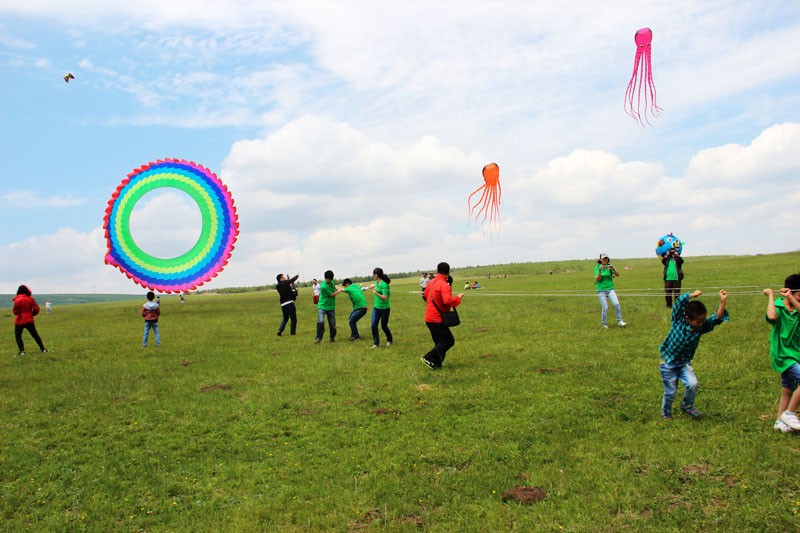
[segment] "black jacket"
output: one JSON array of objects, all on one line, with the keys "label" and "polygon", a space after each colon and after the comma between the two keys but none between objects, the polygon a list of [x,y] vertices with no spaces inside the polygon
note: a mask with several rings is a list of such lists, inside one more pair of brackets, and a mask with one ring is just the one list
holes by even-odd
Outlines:
[{"label": "black jacket", "polygon": [[[671,258],[675,260],[678,276],[678,281],[682,281],[684,277],[682,266],[684,262],[683,258],[679,254]],[[663,279],[666,280],[667,269],[670,258],[666,256],[664,256],[661,261],[664,266],[663,275]]]},{"label": "black jacket", "polygon": [[299,275],[297,275],[292,278],[281,281],[276,284],[276,289],[280,297],[280,301],[281,305],[287,302],[295,300],[297,296],[295,291],[292,290],[291,285],[298,279]]}]

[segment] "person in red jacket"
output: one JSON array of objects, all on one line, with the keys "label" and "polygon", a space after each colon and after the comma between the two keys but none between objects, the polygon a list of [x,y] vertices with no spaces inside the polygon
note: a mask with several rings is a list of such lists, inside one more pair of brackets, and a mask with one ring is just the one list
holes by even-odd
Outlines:
[{"label": "person in red jacket", "polygon": [[16,297],[13,300],[13,309],[15,329],[15,337],[19,351],[19,355],[25,355],[22,334],[23,330],[27,329],[43,353],[49,352],[45,347],[36,329],[34,321],[34,317],[39,314],[40,308],[38,304],[32,296],[31,292],[27,286],[21,285],[18,289]]},{"label": "person in red jacket", "polygon": [[422,361],[433,370],[441,368],[447,352],[455,344],[455,340],[449,327],[443,324],[442,313],[447,313],[451,308],[459,305],[464,294],[460,293],[455,296],[452,295],[450,272],[450,265],[444,261],[437,265],[437,275],[425,287],[424,294],[426,301],[425,322],[430,332],[435,345],[427,354],[422,357]]}]

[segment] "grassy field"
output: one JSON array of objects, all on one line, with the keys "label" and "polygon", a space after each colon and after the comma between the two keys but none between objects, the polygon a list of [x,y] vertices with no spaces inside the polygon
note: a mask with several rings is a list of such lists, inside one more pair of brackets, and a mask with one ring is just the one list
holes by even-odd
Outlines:
[{"label": "grassy field", "polygon": [[[661,420],[658,346],[669,328],[669,311],[658,294],[662,269],[656,258],[613,261],[623,274],[617,281],[626,327],[602,331],[589,261],[499,266],[454,271],[455,288],[477,278],[486,289],[467,293],[461,308],[462,322],[442,371],[432,372],[418,360],[431,346],[415,278],[392,282],[393,347],[369,350],[370,341],[348,342],[349,301],[338,302],[339,341],[314,344],[315,313],[308,288],[300,292],[298,336],[275,336],[281,313],[275,292],[194,296],[181,306],[175,296],[162,297],[162,347],[141,350],[141,301],[60,306],[36,323],[50,353],[40,355],[27,335],[28,356],[15,358],[10,309],[1,310],[8,331],[0,364],[0,509],[5,531],[95,531],[455,531],[766,530],[797,530],[800,523],[800,439],[772,431],[781,383],[769,363],[765,297],[754,293],[800,270],[800,253],[767,256],[687,258],[685,287],[704,289],[702,300],[713,310],[719,286],[730,289],[730,321],[702,339],[694,364],[701,385],[696,405],[705,415],[698,421],[679,414],[670,423]],[[503,501],[502,493],[518,485],[540,487],[547,498],[531,505]],[[369,332],[367,317],[361,323],[362,335]]]}]

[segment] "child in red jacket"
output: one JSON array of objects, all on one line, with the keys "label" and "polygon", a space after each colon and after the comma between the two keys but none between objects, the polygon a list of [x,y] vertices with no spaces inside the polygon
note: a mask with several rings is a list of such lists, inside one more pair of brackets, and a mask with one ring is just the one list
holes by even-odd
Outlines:
[{"label": "child in red jacket", "polygon": [[36,329],[34,322],[34,317],[39,314],[40,308],[26,285],[20,285],[16,296],[13,300],[13,313],[15,316],[15,337],[19,351],[19,355],[25,355],[24,348],[24,344],[22,340],[22,331],[27,329],[43,353],[49,352],[45,347]]}]

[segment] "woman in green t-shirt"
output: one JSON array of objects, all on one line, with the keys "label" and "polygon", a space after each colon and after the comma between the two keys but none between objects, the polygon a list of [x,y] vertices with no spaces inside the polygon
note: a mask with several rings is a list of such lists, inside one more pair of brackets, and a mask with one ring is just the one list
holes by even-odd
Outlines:
[{"label": "woman in green t-shirt", "polygon": [[379,322],[386,336],[387,342],[387,347],[391,346],[393,339],[392,334],[388,326],[390,311],[390,290],[389,285],[391,282],[390,278],[385,274],[382,268],[374,268],[373,275],[376,282],[372,287],[374,298],[372,318],[371,325],[374,345],[370,348],[377,348],[380,344],[380,339],[378,327]]},{"label": "woman in green t-shirt", "polygon": [[600,257],[594,270],[596,287],[601,306],[601,321],[603,329],[608,329],[607,321],[608,305],[606,300],[610,299],[615,310],[618,324],[618,326],[623,327],[627,325],[622,318],[622,314],[620,304],[614,289],[613,277],[618,277],[619,275],[614,266],[610,264],[610,260],[607,254],[601,253]]}]

